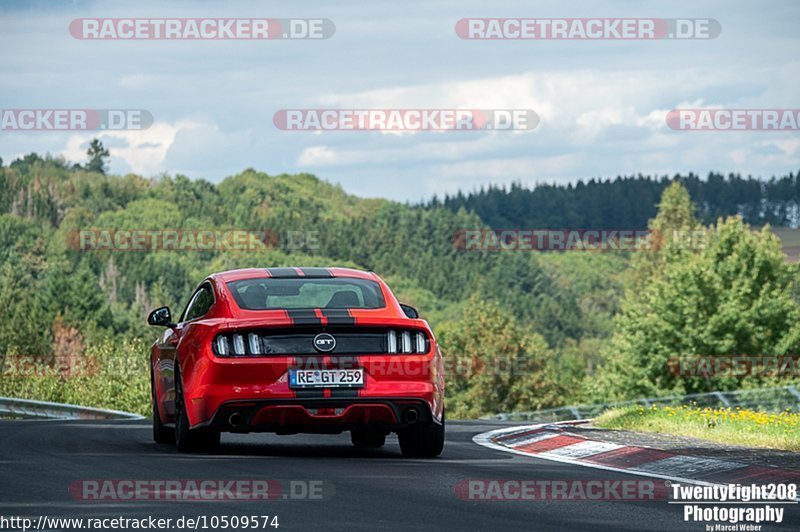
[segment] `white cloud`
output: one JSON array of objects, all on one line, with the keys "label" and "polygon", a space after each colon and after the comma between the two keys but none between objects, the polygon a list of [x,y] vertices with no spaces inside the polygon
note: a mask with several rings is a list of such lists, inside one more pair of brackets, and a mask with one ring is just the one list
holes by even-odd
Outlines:
[{"label": "white cloud", "polygon": [[174,123],[156,122],[149,128],[142,130],[128,130],[96,132],[84,132],[71,134],[66,143],[66,147],[58,152],[68,160],[79,161],[86,159],[86,149],[90,140],[96,138],[112,146],[111,152],[113,159],[122,164],[131,172],[147,176],[158,174],[167,170],[164,165],[167,154],[179,131],[207,127],[209,125],[187,120]]},{"label": "white cloud", "polygon": [[[422,18],[399,4],[381,0],[368,4],[307,1],[301,15],[290,5],[273,6],[271,16],[327,17],[337,24],[336,36],[323,42],[256,42],[80,41],[70,38],[66,27],[71,18],[121,16],[220,16],[241,17],[260,16],[251,4],[240,0],[193,3],[177,0],[167,5],[148,0],[129,5],[99,0],[42,8],[23,3],[0,5],[0,45],[15,52],[0,56],[0,68],[13,74],[0,80],[4,108],[148,109],[159,122],[142,132],[2,133],[3,159],[30,152],[62,154],[72,161],[85,161],[85,144],[97,135],[112,148],[111,172],[178,173],[217,180],[251,166],[271,173],[309,171],[365,195],[417,199],[424,193],[520,179],[528,183],[627,173],[737,171],[766,177],[800,168],[800,143],[795,132],[706,133],[673,131],[665,126],[665,113],[677,107],[796,108],[800,65],[796,57],[798,6],[793,3],[731,6],[726,0],[627,3],[615,0],[541,1],[538,16],[582,16],[605,12],[629,16],[704,17],[717,15],[724,28],[720,37],[711,41],[602,42],[468,42],[455,37],[454,21],[486,8],[476,0],[431,4]],[[285,132],[274,129],[271,118],[277,109],[302,107],[534,109],[542,120],[533,132]],[[491,5],[496,15],[519,16],[519,1],[498,0]]]},{"label": "white cloud", "polygon": [[343,158],[341,156],[338,152],[326,146],[310,146],[312,147],[305,148],[298,158],[298,165],[305,166],[315,166],[341,164]]}]

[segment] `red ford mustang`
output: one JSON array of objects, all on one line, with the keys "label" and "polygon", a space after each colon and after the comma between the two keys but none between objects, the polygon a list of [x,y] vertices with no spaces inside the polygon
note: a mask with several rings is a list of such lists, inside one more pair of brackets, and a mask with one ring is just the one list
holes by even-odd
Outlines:
[{"label": "red ford mustang", "polygon": [[400,305],[386,284],[376,274],[343,268],[270,268],[236,270],[211,275],[198,286],[175,324],[167,307],[154,310],[148,318],[148,324],[167,327],[152,347],[151,365],[154,439],[161,444],[174,440],[179,451],[211,449],[219,442],[220,432],[335,433],[350,431],[353,444],[360,447],[381,447],[388,433],[397,432],[403,456],[430,457],[441,454],[444,441],[444,380],[441,353],[429,326],[412,307]]}]

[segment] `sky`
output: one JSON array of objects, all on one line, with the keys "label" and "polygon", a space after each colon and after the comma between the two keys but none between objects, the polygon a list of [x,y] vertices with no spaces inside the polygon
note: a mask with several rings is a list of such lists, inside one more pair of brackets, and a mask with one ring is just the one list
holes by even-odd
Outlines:
[{"label": "sky", "polygon": [[[434,1],[306,2],[186,1],[157,2],[51,1],[0,2],[0,97],[3,109],[143,109],[153,115],[153,125],[145,130],[107,131],[0,131],[0,155],[6,163],[29,152],[58,154],[73,162],[84,162],[89,141],[97,136],[111,152],[109,171],[115,174],[136,173],[146,177],[181,174],[216,182],[250,167],[272,174],[308,172],[361,196],[413,201],[490,184],[564,183],[618,175],[735,172],[767,178],[800,170],[800,133],[796,131],[676,131],[666,126],[666,112],[679,108],[764,109],[800,109],[800,35],[797,31],[800,1],[538,1],[520,2]],[[591,17],[716,19],[722,28],[717,38],[685,40],[466,40],[456,35],[455,22],[470,17],[586,18]],[[273,125],[273,115],[281,109],[526,109],[535,111],[541,122],[531,131],[284,131]],[[335,34],[324,40],[80,40],[70,35],[69,23],[76,18],[326,18],[335,24]]]}]

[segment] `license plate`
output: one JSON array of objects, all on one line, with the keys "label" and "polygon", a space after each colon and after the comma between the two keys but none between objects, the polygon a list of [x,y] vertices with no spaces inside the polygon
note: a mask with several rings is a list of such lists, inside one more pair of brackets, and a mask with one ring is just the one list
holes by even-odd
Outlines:
[{"label": "license plate", "polygon": [[289,384],[291,388],[324,388],[363,387],[364,383],[364,371],[362,367],[357,369],[303,370],[293,369],[289,371]]}]

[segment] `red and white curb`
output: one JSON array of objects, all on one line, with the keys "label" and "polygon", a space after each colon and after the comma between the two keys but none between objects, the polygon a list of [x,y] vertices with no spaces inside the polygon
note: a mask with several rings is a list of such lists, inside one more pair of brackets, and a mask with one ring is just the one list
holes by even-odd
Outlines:
[{"label": "red and white curb", "polygon": [[651,448],[623,445],[593,440],[568,432],[568,428],[579,422],[564,422],[560,423],[520,426],[496,430],[474,436],[473,441],[482,446],[501,451],[586,467],[669,480],[675,482],[701,485],[742,484],[800,483],[800,472],[771,467],[755,466],[732,461],[683,455]]}]

